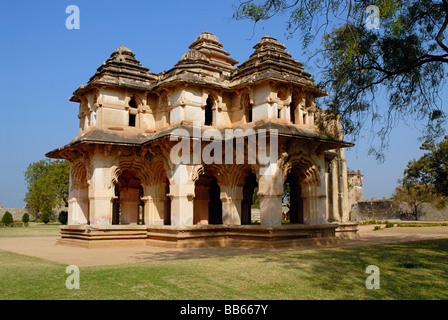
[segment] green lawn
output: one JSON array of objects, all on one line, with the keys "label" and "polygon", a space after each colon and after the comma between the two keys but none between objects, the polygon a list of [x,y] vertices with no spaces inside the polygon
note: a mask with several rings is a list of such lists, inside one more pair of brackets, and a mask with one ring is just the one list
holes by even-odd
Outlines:
[{"label": "green lawn", "polygon": [[[260,255],[169,261],[80,268],[80,289],[69,290],[64,286],[68,275],[64,273],[67,266],[36,258],[0,251],[0,299],[193,299],[265,299],[269,300],[308,299],[448,299],[448,240],[430,240],[424,241],[345,248],[293,251]],[[377,265],[380,270],[380,289],[367,289],[364,284],[368,276],[365,272],[367,265]]]},{"label": "green lawn", "polygon": [[60,231],[61,223],[49,223],[47,224],[34,222],[30,222],[28,227],[23,226],[21,227],[0,227],[0,237],[19,237],[24,236],[28,237],[35,236],[58,236]]}]

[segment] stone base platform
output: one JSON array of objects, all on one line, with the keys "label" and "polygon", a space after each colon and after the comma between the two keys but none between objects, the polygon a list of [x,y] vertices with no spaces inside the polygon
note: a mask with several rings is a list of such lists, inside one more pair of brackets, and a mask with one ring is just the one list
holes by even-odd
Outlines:
[{"label": "stone base platform", "polygon": [[117,247],[138,246],[142,246],[146,245],[147,233],[147,226],[143,225],[114,225],[102,226],[80,225],[70,225],[61,227],[61,237],[58,241],[59,244],[90,248],[103,247]]},{"label": "stone base platform", "polygon": [[341,239],[358,239],[359,237],[359,227],[358,229],[359,223],[357,222],[340,222],[338,228],[336,228],[335,233],[336,237],[340,238]]},{"label": "stone base platform", "polygon": [[177,248],[212,247],[222,247],[229,246],[263,248],[274,248],[332,244],[337,244],[343,239],[352,239],[357,237],[357,224],[346,224],[335,223],[314,226],[297,224],[283,225],[279,227],[269,227],[258,225],[229,226],[223,225],[198,225],[181,227],[169,226],[123,225],[100,226],[80,225],[73,225],[61,227],[61,237],[58,241],[59,244],[77,246],[89,248],[104,247],[146,246]]}]

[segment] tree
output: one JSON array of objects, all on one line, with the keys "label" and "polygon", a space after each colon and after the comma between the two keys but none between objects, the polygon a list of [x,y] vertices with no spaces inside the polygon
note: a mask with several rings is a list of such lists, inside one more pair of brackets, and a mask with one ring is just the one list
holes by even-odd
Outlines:
[{"label": "tree", "polygon": [[68,220],[68,212],[66,211],[60,211],[58,218],[58,220],[61,224],[66,225]]},{"label": "tree", "polygon": [[29,215],[28,213],[24,213],[22,217],[22,221],[26,226],[29,221]]},{"label": "tree", "polygon": [[[369,151],[382,160],[390,132],[399,121],[423,121],[422,138],[432,141],[442,136],[445,118],[439,93],[444,86],[448,60],[448,48],[445,37],[448,20],[448,0],[437,1],[433,0],[382,0],[372,1],[373,7],[369,1],[353,0],[241,0],[239,5],[235,7],[234,19],[250,19],[256,24],[270,19],[275,16],[287,15],[286,34],[291,37],[298,32],[304,48],[308,48],[316,37],[322,37],[322,47],[315,50],[312,57],[321,71],[321,80],[319,85],[330,94],[323,102],[327,107],[328,115],[320,120],[327,121],[339,117],[345,134],[351,134],[355,139],[359,134],[362,127],[369,121],[374,135],[379,135],[380,144]],[[385,103],[377,97],[385,92]]]},{"label": "tree", "polygon": [[403,185],[406,187],[417,185],[423,185],[427,194],[427,201],[432,203],[438,208],[442,208],[447,205],[448,201],[448,136],[445,136],[443,140],[437,144],[427,142],[423,143],[420,149],[427,151],[424,155],[417,160],[413,160],[409,162],[404,172]]},{"label": "tree", "polygon": [[59,160],[53,161],[48,159],[36,162],[29,165],[24,175],[27,185],[28,190],[25,199],[28,205],[35,213],[42,212],[51,212],[55,208],[68,205],[69,173],[69,163],[64,160]]},{"label": "tree", "polygon": [[41,216],[41,221],[45,224],[47,224],[50,220],[50,212],[48,211],[44,211]]},{"label": "tree", "polygon": [[14,220],[13,222],[13,217],[11,213],[7,211],[6,211],[3,216],[0,222],[4,224],[6,226],[13,224]]},{"label": "tree", "polygon": [[392,197],[392,201],[395,208],[401,209],[404,204],[408,206],[411,210],[409,211],[405,209],[402,219],[413,219],[418,220],[420,217],[420,208],[423,203],[427,203],[432,201],[432,193],[429,186],[424,184],[414,184],[401,185],[396,188],[395,192]]}]

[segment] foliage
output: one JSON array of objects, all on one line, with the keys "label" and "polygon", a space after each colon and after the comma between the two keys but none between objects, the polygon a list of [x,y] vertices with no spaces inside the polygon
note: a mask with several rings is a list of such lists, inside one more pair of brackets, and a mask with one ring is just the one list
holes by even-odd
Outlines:
[{"label": "foliage", "polygon": [[48,211],[51,212],[55,208],[62,206],[67,206],[68,201],[69,177],[69,162],[62,160],[54,160],[47,159],[32,163],[31,163],[24,174],[28,189],[25,200],[30,208],[36,213]]},{"label": "foliage", "polygon": [[5,226],[12,225],[14,221],[13,222],[13,217],[11,213],[7,211],[6,211],[3,216],[1,220],[1,221]]},{"label": "foliage", "polygon": [[397,227],[435,227],[444,226],[448,226],[448,223],[444,222],[440,222],[442,223],[404,223],[406,224],[401,223],[397,224]]},{"label": "foliage", "polygon": [[380,230],[381,228],[381,226],[374,226],[374,230]]},{"label": "foliage", "polygon": [[[346,0],[240,0],[240,4],[235,6],[234,19],[251,19],[256,24],[270,19],[276,16],[287,16],[286,33],[291,38],[297,31],[304,48],[308,48],[315,38],[322,38],[322,45],[312,54],[316,66],[321,69],[321,81],[319,85],[330,94],[324,101],[329,113],[320,120],[326,121],[336,119],[340,120],[345,134],[352,134],[354,138],[358,136],[362,127],[370,122],[372,132],[380,138],[379,146],[372,147],[370,152],[380,160],[385,156],[383,152],[387,147],[388,137],[394,126],[401,121],[416,121],[423,124],[423,136],[430,141],[440,136],[444,130],[445,117],[439,93],[445,82],[448,59],[448,47],[445,43],[444,33],[448,24],[448,0],[412,0],[408,1],[394,0],[377,0],[372,3],[379,9],[379,22],[379,29],[371,28],[372,24],[368,25],[368,19],[372,18],[373,12],[366,9],[370,3],[364,1]],[[385,103],[377,98],[385,92]]]},{"label": "foliage", "polygon": [[379,220],[369,220],[367,221],[363,221],[358,224],[361,225],[365,225],[380,224],[383,222]]},{"label": "foliage", "polygon": [[40,218],[43,223],[47,224],[50,220],[50,213],[48,211],[44,211],[41,216],[41,218]]},{"label": "foliage", "polygon": [[395,224],[391,222],[387,221],[386,222],[386,226],[384,227],[389,228],[391,228],[395,226]]},{"label": "foliage", "polygon": [[260,199],[258,195],[259,188],[257,185],[254,189],[254,192],[252,198],[252,203],[251,208],[255,208],[259,209],[260,207]]},{"label": "foliage", "polygon": [[420,216],[420,208],[422,204],[426,202],[430,202],[432,198],[431,195],[430,187],[424,184],[405,184],[397,187],[392,197],[393,204],[395,208],[400,208],[404,204],[408,205],[410,209],[409,216],[411,218],[418,220]]},{"label": "foliage", "polygon": [[439,209],[445,207],[448,202],[448,136],[446,136],[441,142],[437,144],[430,142],[423,143],[420,149],[428,151],[422,157],[417,160],[413,160],[409,162],[404,172],[403,184],[406,186],[410,185],[421,184],[427,186],[428,198],[427,200],[435,205]]},{"label": "foliage", "polygon": [[58,220],[61,224],[66,225],[68,220],[68,212],[66,211],[62,211],[59,213]]},{"label": "foliage", "polygon": [[29,222],[29,215],[28,213],[24,213],[22,217],[22,222],[26,224]]}]

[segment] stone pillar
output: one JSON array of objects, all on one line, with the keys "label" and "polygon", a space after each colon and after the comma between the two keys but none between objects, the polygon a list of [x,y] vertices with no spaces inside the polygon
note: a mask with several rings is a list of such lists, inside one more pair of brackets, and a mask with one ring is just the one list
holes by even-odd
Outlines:
[{"label": "stone pillar", "polygon": [[279,169],[277,163],[273,163],[267,168],[261,168],[260,174],[259,185],[260,211],[261,226],[269,226],[276,227],[281,226],[282,216],[282,208],[283,186],[282,173]]},{"label": "stone pillar", "polygon": [[[166,196],[165,191],[165,187],[160,185],[160,183],[158,183],[154,185],[149,185],[144,188],[144,196],[140,199],[144,201],[144,220],[146,225],[164,225],[164,215]],[[163,190],[159,189],[162,188]]]},{"label": "stone pillar", "polygon": [[345,158],[345,150],[342,148],[338,150],[338,157],[340,162],[339,169],[340,184],[341,218],[341,222],[345,222],[349,221],[350,217],[350,210],[348,196],[348,185],[347,166]]},{"label": "stone pillar", "polygon": [[221,197],[222,205],[223,225],[241,225],[241,203],[243,199],[242,188],[244,187],[240,186],[225,185],[221,187]]},{"label": "stone pillar", "polygon": [[318,180],[306,180],[301,184],[303,204],[303,212],[308,214],[304,215],[304,224],[309,225],[327,224],[327,195],[326,197],[327,190],[326,176],[325,165],[325,159],[323,158],[316,160],[316,165],[321,168],[319,171],[319,176],[314,178]]},{"label": "stone pillar", "polygon": [[114,196],[113,188],[110,190],[106,189],[96,190],[90,187],[89,194],[90,223],[92,225],[112,225],[112,203]]},{"label": "stone pillar", "polygon": [[140,190],[139,189],[127,187],[120,190],[120,195],[121,217],[121,224],[138,224],[140,198],[139,195]]},{"label": "stone pillar", "polygon": [[279,195],[271,194],[271,195],[260,193],[258,193],[260,200],[260,218],[262,226],[267,226],[276,227],[281,226],[282,218],[282,212],[281,208],[282,202],[282,198],[283,194]]},{"label": "stone pillar", "polygon": [[112,203],[115,196],[111,177],[112,171],[111,169],[113,160],[103,157],[96,153],[91,159],[91,162],[93,170],[88,192],[89,202],[90,224],[93,225],[112,225]]},{"label": "stone pillar", "polygon": [[341,210],[340,201],[341,197],[340,192],[340,188],[339,183],[340,185],[339,172],[339,163],[338,158],[334,158],[331,162],[330,164],[331,168],[331,178],[332,184],[331,182],[332,190],[331,188],[332,196],[332,215],[331,220],[332,222],[337,221],[341,221]]},{"label": "stone pillar", "polygon": [[179,164],[174,171],[173,181],[170,185],[171,209],[171,225],[178,226],[189,226],[193,225],[193,209],[194,211],[193,203],[195,188],[194,182],[189,178],[189,174],[187,169],[187,165]]},{"label": "stone pillar", "polygon": [[68,219],[68,224],[71,225],[88,224],[88,192],[87,188],[83,188],[78,184],[74,185],[71,185],[69,194],[68,209],[69,214]]}]

